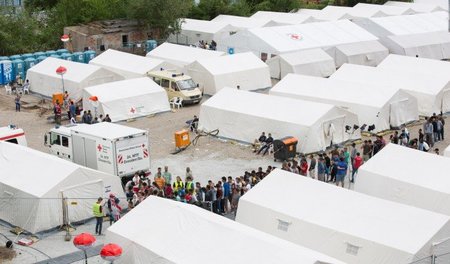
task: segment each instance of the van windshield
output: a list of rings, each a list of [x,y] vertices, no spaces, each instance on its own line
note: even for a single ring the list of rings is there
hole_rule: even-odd
[[[198,88],[192,79],[186,79],[188,80],[177,81],[177,84],[180,90],[192,90],[196,88]]]

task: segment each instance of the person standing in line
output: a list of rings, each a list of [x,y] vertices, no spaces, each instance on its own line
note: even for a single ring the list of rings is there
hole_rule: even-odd
[[[62,112],[60,104],[58,100],[56,100],[56,102],[54,106],[55,122],[57,125],[61,125],[61,118]]]
[[[321,181],[325,181],[325,173],[326,169],[325,165],[325,161],[322,155],[323,154],[319,154],[318,163],[318,180]]]
[[[21,108],[21,97],[19,93],[18,93],[15,98],[15,108],[16,112],[20,112]]]
[[[358,152],[357,151],[356,156],[353,162],[353,169],[351,177],[351,183],[354,183],[355,176],[357,173],[359,168],[364,162],[362,158],[360,157],[360,153]]]
[[[308,170],[309,172],[309,176],[314,179],[317,177],[315,177],[316,175],[316,170],[315,172],[316,166],[316,160],[313,154],[311,154],[310,157],[310,165]]]
[[[95,233],[98,235],[101,235],[102,231],[103,215],[102,204],[103,198],[101,197],[99,197],[97,201],[93,206],[93,212],[94,216],[96,219]]]
[[[336,180],[336,184],[338,187],[340,182],[341,184],[341,186],[344,187],[344,181],[347,171],[348,167],[347,162],[346,162],[344,157],[340,157],[339,161],[337,163],[337,169]]]
[[[165,183],[171,185],[172,181],[172,176],[170,172],[168,170],[168,166],[165,166],[164,169],[164,171],[162,175],[164,178],[165,179]]]

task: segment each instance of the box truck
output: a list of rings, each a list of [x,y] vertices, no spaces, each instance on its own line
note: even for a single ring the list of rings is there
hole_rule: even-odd
[[[13,125],[11,125],[4,127],[0,127],[0,141],[4,141],[20,145],[27,146],[27,140],[26,142],[25,132],[21,129]]]
[[[49,147],[50,153],[59,157],[90,168],[119,176],[119,177],[130,176],[139,171],[149,172],[150,168],[149,143],[148,131],[106,122],[94,124],[79,124],[52,128],[45,137],[45,144]]]

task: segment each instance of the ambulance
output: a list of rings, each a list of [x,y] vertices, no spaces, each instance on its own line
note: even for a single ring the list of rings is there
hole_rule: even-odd
[[[0,127],[0,141],[4,141],[20,145],[27,146],[27,140],[26,142],[25,132],[21,129],[13,125],[11,125],[4,127]]]

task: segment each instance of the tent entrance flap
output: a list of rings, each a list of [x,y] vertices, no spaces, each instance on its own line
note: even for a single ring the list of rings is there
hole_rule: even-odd
[[[397,128],[404,124],[408,122],[408,105],[409,101],[408,98],[405,98],[400,100],[396,101],[390,103],[390,107],[389,122],[390,126],[394,128]]]
[[[442,104],[441,111],[444,113],[450,112],[450,89],[445,89],[447,90],[444,90],[442,98]]]
[[[341,115],[332,119],[327,120],[322,123],[322,128],[324,135],[324,146],[331,146],[334,144],[340,143],[346,141],[345,130],[345,115]]]

